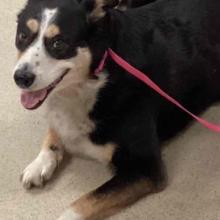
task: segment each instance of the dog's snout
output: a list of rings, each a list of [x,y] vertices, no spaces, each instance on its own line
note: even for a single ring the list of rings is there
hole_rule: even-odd
[[[32,85],[34,81],[36,76],[32,72],[25,70],[19,69],[21,70],[17,70],[14,75],[14,79],[16,83],[19,87],[24,89],[28,88]]]

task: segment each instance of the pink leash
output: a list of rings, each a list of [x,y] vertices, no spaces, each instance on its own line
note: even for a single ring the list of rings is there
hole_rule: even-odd
[[[159,94],[170,102],[172,103],[188,114],[204,126],[210,130],[216,132],[220,133],[220,126],[216,124],[211,123],[195,115],[187,109],[177,101],[165,92],[155,83],[147,76],[142,72],[132,66],[118,55],[111,49],[109,48],[105,53],[101,62],[95,73],[96,74],[101,73],[104,68],[105,63],[108,56],[108,55],[120,66],[129,73],[137,78],[143,82]]]

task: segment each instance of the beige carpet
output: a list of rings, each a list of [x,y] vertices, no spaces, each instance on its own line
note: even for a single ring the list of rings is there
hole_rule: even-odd
[[[1,84],[0,91],[0,202],[0,220],[55,220],[63,210],[67,207],[70,202],[92,189],[98,186],[109,177],[108,171],[100,165],[93,162],[78,160],[70,160],[68,165],[63,166],[57,173],[56,178],[43,189],[35,189],[31,191],[25,191],[21,186],[19,180],[19,176],[25,166],[37,155],[43,134],[46,128],[41,117],[41,110],[34,112],[25,111],[20,105],[18,91],[14,85],[12,78],[12,70],[15,58],[14,39],[16,15],[17,11],[23,5],[23,0],[8,0],[6,1],[0,0],[0,61],[1,67],[0,80]],[[165,191],[159,194],[148,197],[122,213],[112,218],[116,220],[131,220],[135,219],[142,220],[220,220],[220,135],[212,133],[202,128],[198,124],[194,124],[190,129],[167,146],[164,155],[168,169],[169,177],[169,185]],[[203,116],[209,119],[220,123],[220,107],[213,107]]]

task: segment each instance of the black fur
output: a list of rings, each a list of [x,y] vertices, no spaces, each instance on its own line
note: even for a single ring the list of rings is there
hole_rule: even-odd
[[[120,5],[121,6],[127,7],[130,8],[134,8],[142,6],[156,1],[157,0],[121,0]]]

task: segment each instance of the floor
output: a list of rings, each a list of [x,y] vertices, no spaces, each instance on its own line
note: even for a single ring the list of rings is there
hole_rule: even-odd
[[[1,84],[0,91],[0,145],[0,220],[43,220],[56,219],[63,210],[67,207],[70,202],[98,186],[110,177],[110,173],[100,165],[90,161],[69,158],[67,163],[60,168],[51,182],[43,189],[36,189],[29,191],[24,190],[19,181],[19,176],[25,166],[37,155],[43,134],[46,129],[41,110],[30,112],[24,110],[19,102],[19,92],[15,86],[12,79],[12,71],[16,56],[16,52],[14,46],[14,39],[16,22],[16,15],[19,9],[24,4],[24,0],[12,0],[8,1],[0,1],[0,61],[1,67],[0,80]],[[164,153],[164,158],[167,165],[169,177],[169,184],[166,190],[161,193],[149,197],[139,202],[135,205],[116,216],[111,219],[116,220],[131,220],[135,219],[142,220],[220,220],[220,135],[208,131],[196,123],[192,127],[166,146]],[[220,106],[215,106],[202,116],[208,119],[220,123]]]

